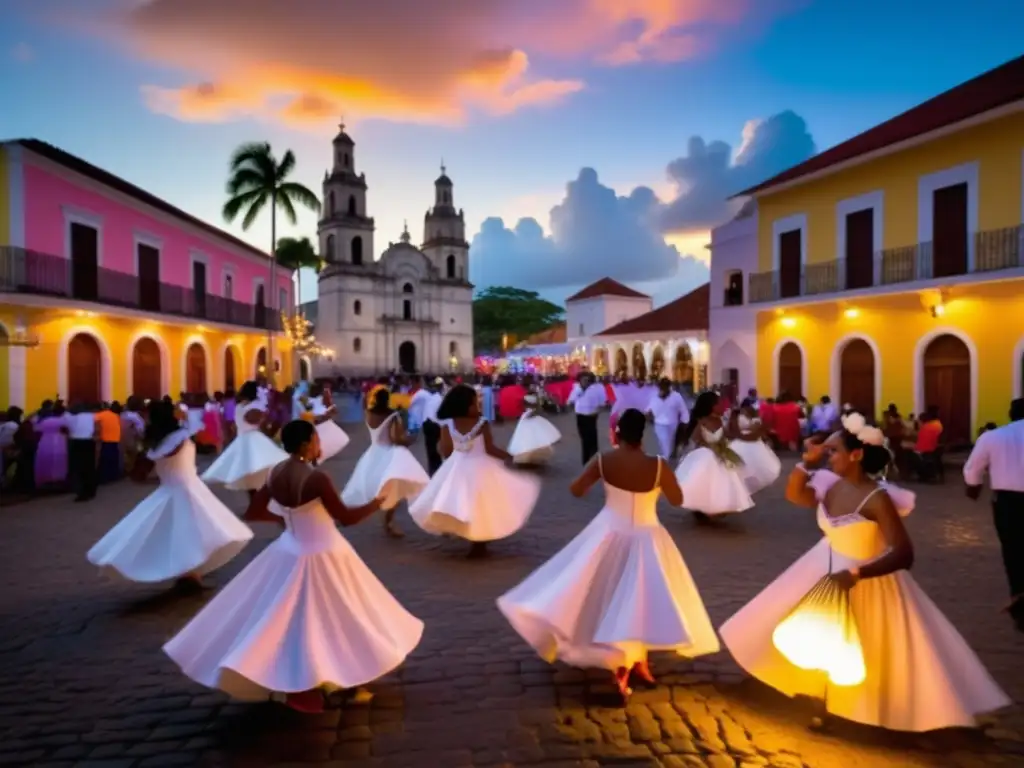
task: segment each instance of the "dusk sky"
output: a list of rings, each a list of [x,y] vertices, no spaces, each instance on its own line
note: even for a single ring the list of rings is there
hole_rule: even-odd
[[[501,283],[536,289],[557,300],[605,274],[655,293],[660,304],[705,280],[705,248],[709,229],[733,214],[723,198],[960,82],[1024,53],[1024,2],[1015,0],[573,0],[0,0],[0,138],[37,138],[56,144],[220,226],[228,158],[236,144],[267,139],[279,153],[291,147],[298,158],[298,179],[318,192],[341,114],[356,143],[356,168],[367,176],[377,255],[401,234],[404,219],[418,241],[442,158],[455,184],[456,205],[465,209],[472,251],[471,278],[479,287]],[[241,236],[261,248],[270,246],[267,216]],[[316,216],[309,214],[280,233],[316,238]],[[316,289],[312,277],[302,284],[307,297]]]

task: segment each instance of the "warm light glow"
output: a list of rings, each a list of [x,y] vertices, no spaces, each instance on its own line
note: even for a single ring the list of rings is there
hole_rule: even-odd
[[[853,308],[849,308],[844,311],[844,317],[848,319],[854,319],[858,317],[860,313],[859,309]]]
[[[931,312],[932,316],[936,318],[944,316],[945,312],[945,305],[940,303],[935,305],[931,308]]]
[[[75,313],[79,317],[83,317],[88,318],[95,317],[95,313],[89,311],[79,310]]]
[[[196,330],[200,332],[206,332],[207,330],[206,326],[200,325],[196,325]]]
[[[796,319],[791,317],[782,317],[781,322],[782,326],[786,328],[792,328],[796,326]]]
[[[838,686],[854,686],[863,682],[867,674],[859,636],[855,624],[837,612],[833,604],[803,604],[776,627],[772,637],[774,646],[783,656],[797,667],[807,670],[818,670],[826,674],[831,683]]]

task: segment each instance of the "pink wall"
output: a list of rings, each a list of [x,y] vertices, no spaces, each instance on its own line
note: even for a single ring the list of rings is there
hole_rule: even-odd
[[[118,192],[102,193],[100,184],[63,169],[51,170],[51,164],[26,152],[23,175],[25,207],[25,248],[68,258],[68,215],[85,223],[96,222],[100,231],[100,267],[134,274],[136,270],[135,238],[160,247],[160,278],[163,283],[192,287],[192,253],[202,254],[207,265],[207,293],[223,297],[225,267],[231,268],[233,288],[233,300],[253,304],[257,284],[261,281],[265,284],[269,303],[269,264],[265,259],[228,243],[218,244],[213,236],[184,222],[172,224],[170,215],[158,210],[147,214],[148,207],[142,202],[122,203]],[[279,269],[277,290],[286,289],[289,308],[294,298],[294,287],[289,270]]]

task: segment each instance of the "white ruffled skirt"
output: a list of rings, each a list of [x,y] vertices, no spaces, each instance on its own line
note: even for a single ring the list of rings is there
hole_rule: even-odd
[[[321,454],[319,461],[324,462],[339,454],[350,442],[350,438],[339,425],[332,420],[327,420],[316,425],[316,430],[319,436],[321,447]]]
[[[374,444],[362,455],[341,494],[345,506],[356,507],[367,504],[377,497],[382,499],[382,509],[391,510],[402,500],[413,500],[430,481],[430,477],[408,448],[403,446]]]
[[[270,469],[290,457],[273,440],[258,430],[251,430],[238,435],[202,475],[202,480],[208,483],[223,485],[232,490],[258,490],[264,485]]]
[[[761,440],[751,441],[735,440],[730,443],[730,447],[745,462],[739,470],[749,492],[752,494],[772,485],[781,474],[781,462],[773,450]]]
[[[742,474],[742,467],[727,467],[710,448],[700,446],[687,453],[674,472],[684,495],[682,507],[708,515],[716,515],[740,512],[750,509],[754,504]]]
[[[524,414],[519,420],[513,435],[508,445],[507,451],[512,455],[515,462],[523,464],[539,464],[548,461],[553,454],[555,445],[561,440],[561,433],[551,422],[539,415]]]

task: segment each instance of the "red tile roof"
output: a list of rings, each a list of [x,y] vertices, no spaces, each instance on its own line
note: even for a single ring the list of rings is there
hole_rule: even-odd
[[[530,346],[539,344],[560,343],[565,343],[567,340],[567,330],[565,322],[554,325],[554,326],[534,334],[525,339],[524,344]]]
[[[198,228],[203,230],[215,238],[228,243],[251,254],[266,259],[270,258],[266,252],[223,230],[186,212],[162,199],[119,177],[55,146],[36,139],[20,139],[13,142],[28,150],[70,170],[135,199],[142,203]]]
[[[710,284],[706,283],[689,293],[659,308],[640,316],[619,323],[601,332],[597,336],[609,336],[638,335],[667,332],[707,330],[709,325]]]
[[[1024,55],[949,90],[907,111],[813,157],[735,196],[746,196],[824,170],[833,166],[957,123],[983,113],[1024,99]]]
[[[613,279],[605,277],[587,286],[580,291],[566,299],[566,303],[608,295],[635,298],[651,298],[647,295],[639,292]]]

